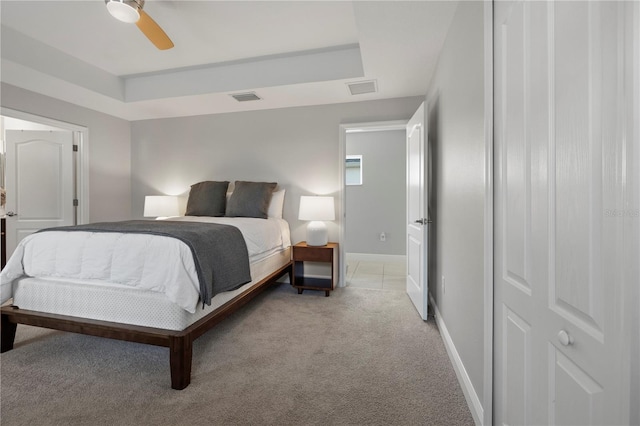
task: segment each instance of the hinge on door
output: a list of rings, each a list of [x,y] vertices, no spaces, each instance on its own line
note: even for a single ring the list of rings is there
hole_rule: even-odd
[[[78,200],[79,199],[74,199],[73,202],[73,206],[76,207],[79,205]]]
[[[78,152],[78,145],[74,144],[73,147],[73,152]]]

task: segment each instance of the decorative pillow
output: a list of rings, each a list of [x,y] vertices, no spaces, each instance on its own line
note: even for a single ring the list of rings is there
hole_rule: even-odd
[[[281,189],[273,192],[271,200],[269,204],[268,213],[267,211],[268,218],[275,218],[282,219],[283,215],[284,200],[285,194],[286,189]],[[227,192],[226,196],[227,204],[233,192]]]
[[[226,207],[226,216],[233,217],[243,217],[268,218],[268,208],[275,188],[278,183],[256,182],[236,181],[233,192],[230,197]]]
[[[285,193],[285,189],[280,189],[272,193],[272,197],[269,205],[268,212],[268,218],[276,218],[281,219],[283,216],[283,208]]]
[[[226,209],[226,192],[229,185],[229,181],[204,181],[192,185],[189,194],[185,215],[188,216],[224,216]]]

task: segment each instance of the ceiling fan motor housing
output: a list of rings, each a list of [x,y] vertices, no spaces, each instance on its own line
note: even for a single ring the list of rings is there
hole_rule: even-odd
[[[105,0],[107,8],[111,15],[122,22],[131,23],[135,23],[140,19],[140,15],[139,11],[141,11],[144,5],[144,0]]]

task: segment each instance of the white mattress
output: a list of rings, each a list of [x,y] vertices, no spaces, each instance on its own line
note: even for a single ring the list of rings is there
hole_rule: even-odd
[[[99,286],[106,282],[118,285],[161,293],[175,303],[191,313],[196,311],[199,300],[199,282],[191,251],[185,243],[175,238],[145,234],[85,232],[43,232],[30,235],[22,240],[0,274],[0,304],[11,297],[12,282],[23,277],[57,279],[73,282],[74,280]],[[247,246],[250,262],[257,261],[290,246],[289,224],[283,219],[184,217],[175,217],[171,221],[194,221],[227,224],[237,227],[243,235]]]
[[[25,277],[13,281],[13,304],[22,309],[107,321],[179,331],[187,327],[241,293],[249,289],[264,278],[290,261],[290,248],[285,248],[251,263],[251,271],[252,281],[236,290],[221,293],[214,296],[209,307],[200,303],[195,313],[190,313],[168,299],[164,294],[149,290],[111,283],[84,282],[80,280],[65,280],[58,278],[47,278]]]

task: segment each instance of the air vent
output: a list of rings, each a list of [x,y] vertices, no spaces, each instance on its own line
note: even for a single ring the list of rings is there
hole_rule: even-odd
[[[255,101],[260,100],[262,99],[254,92],[249,92],[245,93],[231,94],[231,96],[239,102]]]
[[[372,80],[368,81],[364,81],[351,83],[347,83],[350,91],[351,95],[356,95],[369,93],[373,93],[377,92],[377,87],[376,80]]]

